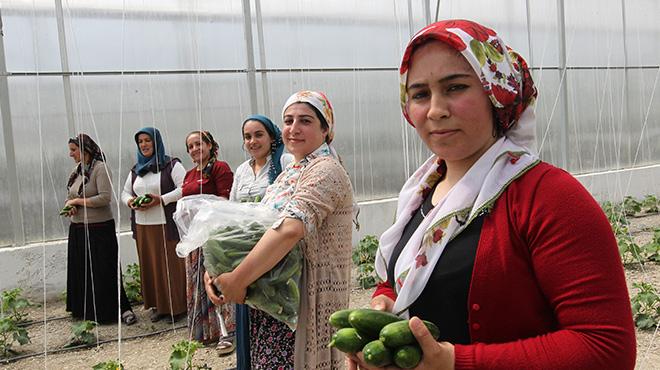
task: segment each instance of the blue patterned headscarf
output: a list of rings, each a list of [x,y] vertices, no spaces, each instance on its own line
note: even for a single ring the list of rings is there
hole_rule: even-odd
[[[271,144],[271,160],[269,168],[269,184],[272,184],[282,171],[281,163],[281,159],[284,149],[281,130],[268,118],[265,116],[256,114],[258,115],[252,115],[245,119],[242,126],[242,132],[246,122],[254,120],[263,124],[266,130],[274,141]]]
[[[138,136],[141,134],[146,134],[150,136],[154,145],[154,153],[149,157],[145,157],[142,153],[138,144],[137,153],[137,162],[135,169],[136,174],[141,177],[145,175],[149,172],[157,173],[170,161],[170,157],[166,155],[164,145],[159,130],[153,127],[145,127],[136,132],[134,138],[137,145],[138,143]]]

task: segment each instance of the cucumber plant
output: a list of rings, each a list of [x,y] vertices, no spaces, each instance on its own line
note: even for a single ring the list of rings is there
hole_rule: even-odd
[[[367,235],[359,241],[357,246],[352,253],[352,259],[358,270],[357,278],[359,286],[365,289],[371,288],[377,284],[378,278],[375,272],[375,267],[374,267],[376,252],[380,243],[375,235]]]
[[[124,370],[124,366],[119,361],[111,360],[99,363],[93,366],[92,370]]]
[[[69,342],[65,347],[73,347],[83,345],[90,345],[95,343],[97,339],[96,334],[92,331],[97,327],[97,322],[85,320],[78,323],[72,324],[71,328],[72,330],[72,336]]]
[[[660,296],[657,290],[652,284],[645,282],[635,283],[632,286],[639,289],[638,293],[631,299],[633,315],[635,324],[639,329],[646,330],[654,329],[660,324]]]
[[[26,322],[28,314],[26,311],[29,307],[33,306],[27,299],[22,296],[22,288],[15,288],[7,291],[3,291],[0,297],[2,313],[3,316],[9,316],[18,324]]]
[[[141,286],[140,267],[137,263],[127,265],[126,271],[123,275],[124,286],[127,297],[129,301],[133,304],[138,304],[142,302],[143,298],[141,292]]]
[[[24,345],[30,342],[30,339],[27,330],[23,327],[19,326],[15,319],[10,316],[2,316],[0,319],[0,358],[4,358],[17,352],[12,349],[15,342],[21,345]]]
[[[171,346],[172,350],[169,360],[170,370],[210,370],[211,368],[207,365],[193,365],[193,358],[196,351],[204,346],[200,342],[192,340],[183,340]]]
[[[655,195],[650,194],[645,196],[645,197],[642,201],[642,207],[646,213],[657,213],[660,211],[659,209],[660,203],[658,199]]]

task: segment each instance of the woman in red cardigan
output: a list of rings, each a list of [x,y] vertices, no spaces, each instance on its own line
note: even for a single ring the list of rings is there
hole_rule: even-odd
[[[215,309],[221,310],[229,331],[234,331],[233,309],[228,305],[217,308],[208,298],[204,286],[203,278],[205,271],[201,249],[193,250],[185,259],[186,273],[188,325],[191,339],[207,344],[217,342],[217,349],[222,355],[233,351],[234,345],[230,338],[221,338],[220,324]],[[192,131],[186,138],[186,148],[195,166],[187,172],[182,185],[182,192],[183,196],[198,194],[212,194],[228,199],[233,181],[233,174],[228,164],[217,159],[219,146],[209,131]]]
[[[588,192],[569,173],[540,161],[534,150],[534,103],[537,93],[524,59],[509,48],[494,31],[471,21],[451,20],[431,24],[416,34],[407,46],[400,69],[403,114],[433,154],[405,183],[399,196],[396,222],[382,235],[375,268],[384,282],[377,287],[370,304],[375,308],[390,311],[404,317],[417,317],[434,322],[440,329],[441,337],[435,342],[419,319],[411,319],[410,326],[421,345],[424,357],[416,369],[633,369],[635,361],[635,333],[624,275],[613,233],[603,212]],[[359,354],[350,356],[349,369],[367,368]]]

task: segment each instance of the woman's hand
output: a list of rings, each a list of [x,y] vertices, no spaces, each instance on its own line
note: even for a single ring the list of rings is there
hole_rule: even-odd
[[[151,196],[152,201],[147,203],[142,203],[142,205],[138,208],[147,209],[152,208],[152,207],[160,205],[162,202],[162,197],[156,194],[149,193],[147,194],[150,198]]]
[[[208,297],[214,304],[219,306],[224,304],[225,302],[219,297],[217,289],[214,285],[213,280],[208,273],[209,272],[205,272],[204,275],[204,284],[206,292]]]
[[[432,369],[439,370],[454,370],[454,364],[455,360],[454,351],[454,347],[451,343],[445,342],[437,342],[432,336],[428,329],[419,318],[414,317],[409,321],[409,326],[416,339],[422,351],[422,361],[413,369],[420,370]],[[378,369],[365,364],[361,352],[354,354],[347,354],[347,366],[348,370],[367,369],[371,370]],[[397,369],[397,367],[387,367],[383,369]]]
[[[230,272],[221,274],[213,280],[220,289],[221,293],[221,299],[225,302],[244,303],[246,295],[247,290],[247,286],[237,280],[235,272]]]
[[[383,294],[373,297],[370,303],[371,308],[377,310],[388,312],[392,312],[393,306],[394,306],[394,302],[395,301]]]
[[[141,208],[133,204],[135,200],[138,197],[132,197],[127,201],[127,205],[130,209],[135,210]]]

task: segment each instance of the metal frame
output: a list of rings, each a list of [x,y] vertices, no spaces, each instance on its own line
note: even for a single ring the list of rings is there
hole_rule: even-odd
[[[244,33],[246,53],[247,53],[247,77],[250,101],[251,114],[256,114],[258,111],[257,101],[255,68],[254,55],[254,50],[252,32],[251,12],[250,5],[250,0],[241,0],[243,7]]]
[[[69,136],[72,137],[76,135],[75,122],[73,109],[70,76],[67,72],[69,72],[69,68],[67,47],[62,4],[62,0],[55,0],[56,21],[58,30],[58,39],[62,72],[64,98],[65,102],[65,108],[69,132]]]
[[[568,162],[567,158],[568,148],[568,142],[569,120],[567,112],[568,103],[567,72],[566,40],[564,6],[564,0],[557,0],[557,22],[558,26],[559,54],[558,68],[560,77],[560,95],[561,101],[558,107],[561,124],[559,127],[560,131],[560,167],[568,170]]]

